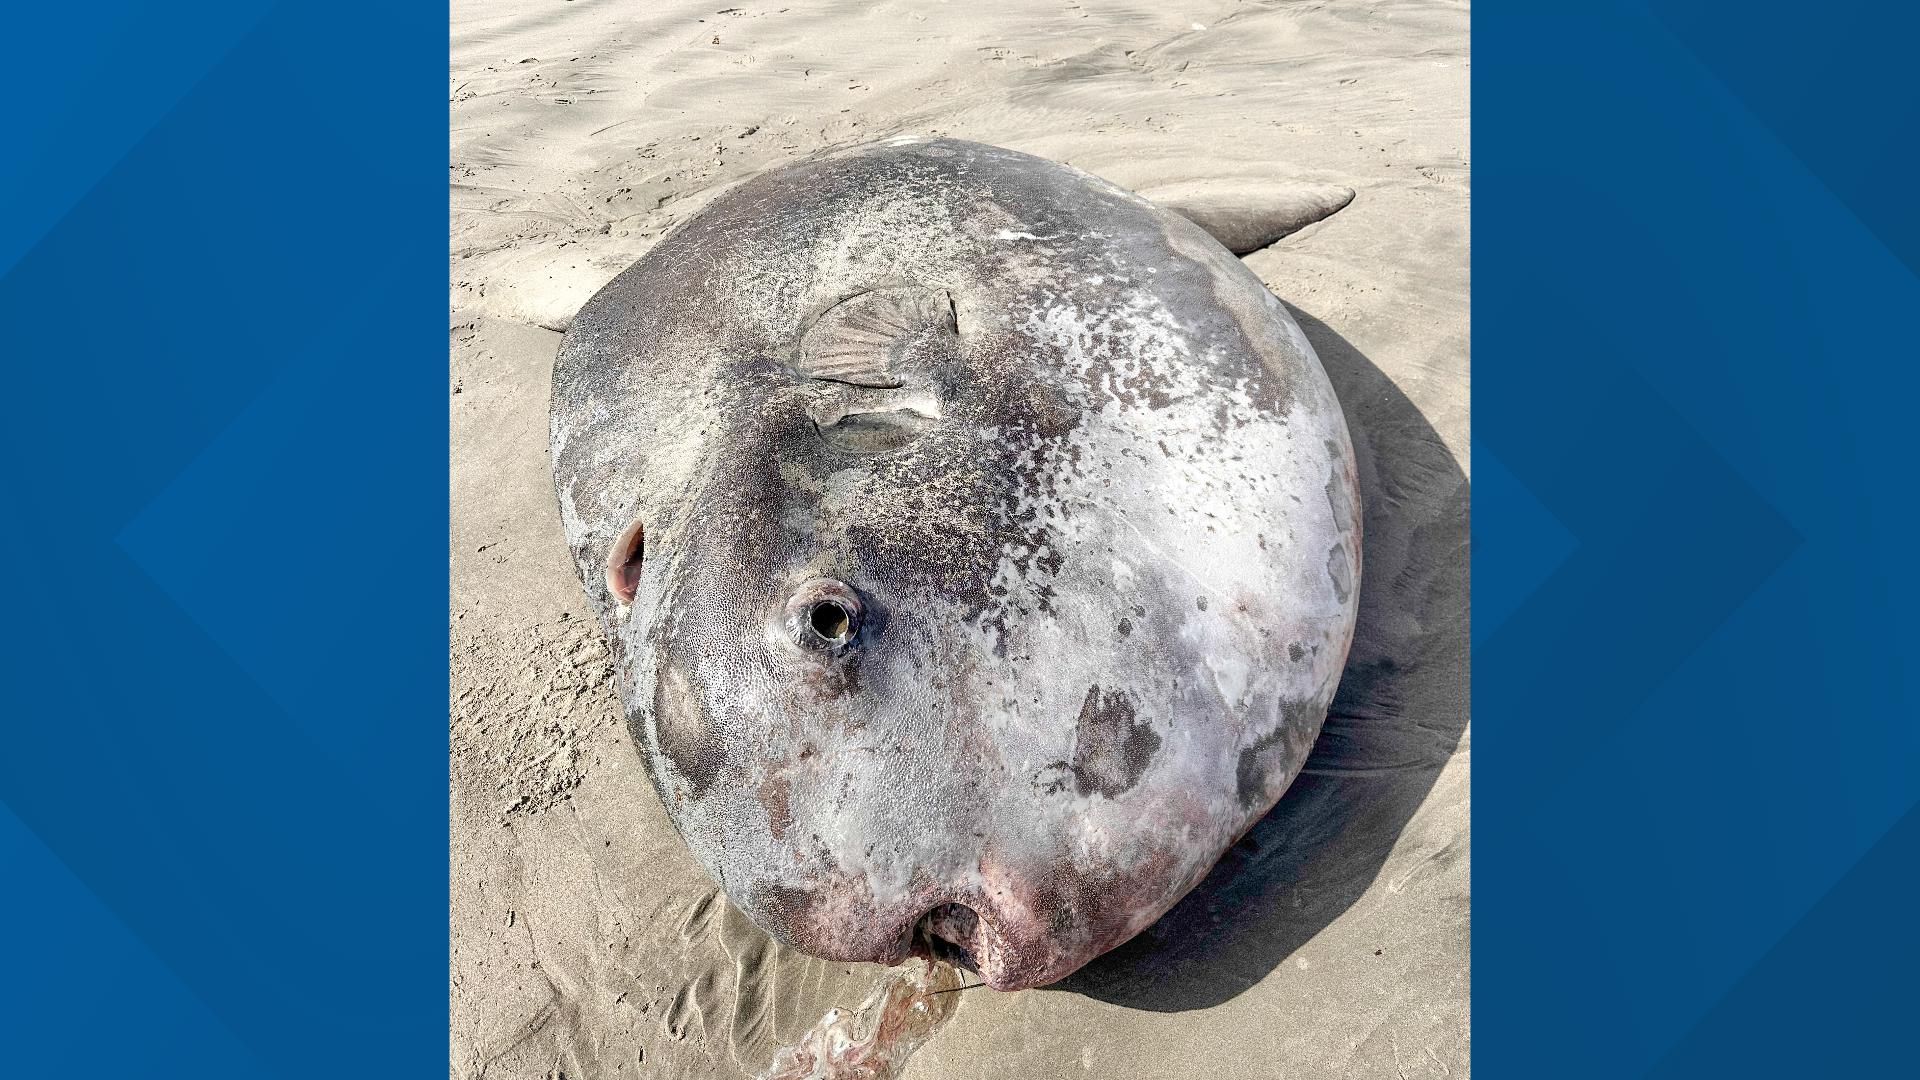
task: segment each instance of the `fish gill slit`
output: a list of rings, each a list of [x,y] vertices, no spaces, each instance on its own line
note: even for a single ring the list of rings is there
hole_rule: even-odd
[[[622,605],[631,605],[637,595],[644,556],[645,530],[643,522],[636,520],[621,533],[611,547],[606,566],[606,586]]]

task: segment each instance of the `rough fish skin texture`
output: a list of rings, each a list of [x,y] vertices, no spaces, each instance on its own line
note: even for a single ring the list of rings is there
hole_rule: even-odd
[[[567,539],[617,661],[629,726],[676,828],[740,910],[788,945],[825,959],[899,963],[921,929],[945,941],[997,989],[1055,982],[1155,922],[1276,802],[1297,774],[1322,725],[1351,641],[1361,560],[1354,455],[1338,402],[1298,325],[1247,268],[1198,227],[1100,179],[1040,158],[970,142],[905,138],[843,150],[762,175],[723,195],[598,293],[573,320],[555,366],[551,451]]]

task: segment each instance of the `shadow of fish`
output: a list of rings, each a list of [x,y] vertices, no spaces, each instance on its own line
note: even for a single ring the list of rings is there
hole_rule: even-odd
[[[1229,251],[1193,223],[1090,175],[1028,155],[964,141],[902,138],[841,151],[765,174],[718,198],[595,296],[573,320],[555,367],[552,460],[568,541],[615,655],[630,728],[677,829],[738,907],[775,937],[820,958],[898,963],[926,936],[1000,990],[1054,982],[1148,926],[1185,894],[1292,783],[1319,731],[1351,641],[1361,552],[1354,457],[1339,405],[1295,320]]]

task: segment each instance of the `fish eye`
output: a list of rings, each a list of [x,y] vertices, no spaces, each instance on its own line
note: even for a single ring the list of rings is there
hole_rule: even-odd
[[[813,605],[810,612],[810,622],[813,629],[822,637],[829,640],[840,640],[846,637],[851,626],[851,613],[843,606],[834,600],[822,600]]]
[[[842,582],[821,578],[807,581],[794,590],[785,605],[785,625],[787,638],[794,645],[806,650],[831,655],[839,653],[851,645],[859,632],[863,607],[858,593]]]

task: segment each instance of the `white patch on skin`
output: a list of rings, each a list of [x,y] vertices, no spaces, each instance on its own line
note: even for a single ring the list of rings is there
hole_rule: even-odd
[[[987,726],[1008,761],[1064,759],[1073,747],[1061,740],[1060,718],[1076,715],[1088,685],[1112,686],[1138,698],[1141,718],[1155,726],[1163,745],[1127,803],[1069,790],[1036,806],[1016,792],[994,811],[1038,821],[1037,834],[1071,836],[1076,865],[1127,870],[1152,853],[1140,845],[1139,816],[1182,820],[1160,792],[1210,791],[1235,770],[1239,751],[1281,723],[1280,703],[1313,700],[1328,676],[1315,668],[1259,670],[1245,658],[1284,648],[1284,642],[1337,637],[1348,612],[1326,585],[1325,554],[1291,542],[1273,517],[1273,506],[1304,506],[1306,516],[1318,513],[1329,465],[1323,420],[1297,404],[1283,420],[1259,411],[1244,386],[1202,386],[1182,328],[1149,292],[1131,289],[1098,313],[1055,302],[1037,307],[1014,323],[1035,341],[1055,346],[1070,376],[1107,376],[1110,394],[1071,436],[1086,482],[1062,480],[1057,494],[1016,504],[1013,514],[1046,524],[1052,545],[1068,563],[1107,565],[1121,600],[1140,587],[1133,564],[1176,571],[1213,604],[1209,611],[1149,612],[1147,618],[1176,618],[1194,668],[1169,674],[1188,692],[1184,698],[1167,687],[1129,684],[1103,651],[1084,647],[1111,634],[1113,612],[1077,605],[1026,625],[1028,652],[1049,658],[1038,701],[1007,695],[1005,707],[986,710]],[[1231,791],[1205,803],[1171,833],[1196,856],[1185,872],[1199,872],[1246,816]],[[1015,560],[1033,555],[1023,541],[1007,545],[994,585],[1012,607],[1037,606],[1033,582]],[[1174,401],[1151,410],[1122,400],[1127,384],[1151,374]],[[1195,707],[1226,722],[1218,727],[1190,723]],[[1223,431],[1216,411],[1223,397],[1232,425]],[[1196,701],[1190,692],[1205,687],[1213,693]],[[984,631],[980,649],[992,648],[992,635]],[[1281,644],[1263,644],[1263,628]]]
[[[1210,675],[1224,705],[1231,715],[1241,713],[1248,704],[1248,690],[1253,684],[1252,672],[1244,659],[1236,655],[1205,654],[1202,663]],[[1199,634],[1188,634],[1192,638],[1198,638]]]
[[[1016,231],[1009,229],[1002,229],[995,233],[995,238],[1001,240],[1023,240],[1046,241],[1059,239],[1058,233],[1052,236],[1039,236],[1030,232]]]

